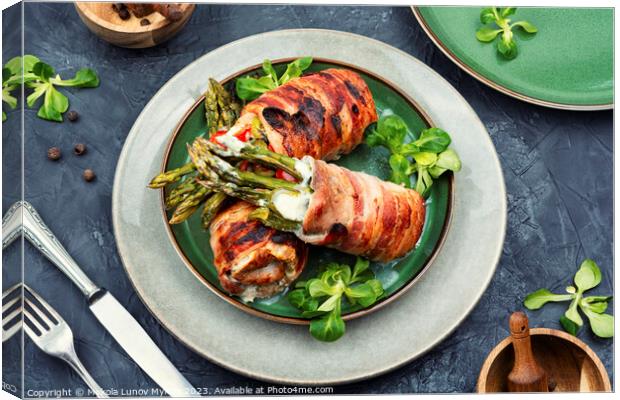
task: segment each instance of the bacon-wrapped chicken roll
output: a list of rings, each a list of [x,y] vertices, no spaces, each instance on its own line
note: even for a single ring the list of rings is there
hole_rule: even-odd
[[[244,107],[240,118],[230,131],[234,132],[244,129],[256,116],[260,120],[266,141],[274,152],[300,158],[307,155],[319,159],[331,160],[349,152],[363,141],[365,128],[377,120],[377,114],[371,92],[362,78],[353,71],[341,69],[328,69],[294,79],[275,89],[265,93]]]
[[[244,107],[238,120],[226,134],[247,140],[240,134],[255,126],[257,119],[261,139],[276,153],[297,157],[309,155],[315,158],[334,159],[349,152],[363,141],[365,129],[378,118],[371,92],[362,78],[351,70],[329,69],[298,78],[264,94]],[[249,220],[248,215],[256,208],[246,203],[240,203],[220,211],[210,225],[211,245],[214,255],[214,263],[223,288],[233,294],[240,295],[246,299],[268,297],[283,289],[297,277],[305,265],[307,247],[292,234],[279,232],[254,220]]]
[[[208,189],[242,199],[259,207],[248,215],[274,228],[295,233],[303,242],[331,247],[350,254],[365,256],[372,260],[385,262],[403,256],[413,248],[421,235],[425,216],[424,200],[417,192],[363,173],[356,172],[306,156],[302,160],[279,155],[240,141],[233,136],[226,135],[219,138],[219,145],[198,138],[189,150],[192,160],[204,178],[198,182]],[[273,178],[265,178],[249,173],[243,173],[228,163],[225,159],[238,157],[256,158],[277,168],[285,169],[298,178],[299,182],[290,182]]]
[[[281,232],[265,226],[257,220],[248,220],[248,215],[256,208],[250,204],[242,201],[237,201],[215,217],[210,227],[210,242],[214,255],[214,263],[217,267],[218,277],[223,288],[230,293],[237,295],[247,300],[255,298],[268,297],[282,290],[298,277],[305,265],[307,254],[307,247],[292,234],[287,232]]]
[[[424,200],[417,192],[364,173],[354,172],[339,166],[308,158],[303,160],[312,164],[313,173],[310,186],[313,192],[309,201],[298,236],[307,243],[335,248],[346,253],[363,256],[372,260],[384,262],[401,257],[412,249],[420,237],[424,223],[425,213]]]

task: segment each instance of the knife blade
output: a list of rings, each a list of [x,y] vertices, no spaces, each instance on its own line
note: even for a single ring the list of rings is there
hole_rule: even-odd
[[[101,324],[138,365],[146,373],[164,390],[171,396],[178,397],[200,397],[195,389],[174,366],[133,317],[108,291],[97,286],[91,281],[67,252],[41,218],[32,205],[25,201],[20,201],[11,207],[3,219],[3,249],[16,238],[20,232],[73,282],[88,299],[90,309]]]
[[[189,382],[180,374],[174,366],[163,354],[137,321],[131,315],[117,300],[113,295],[106,291],[101,292],[90,298],[90,309],[99,321],[126,352],[140,367],[172,397],[194,397],[196,392]]]

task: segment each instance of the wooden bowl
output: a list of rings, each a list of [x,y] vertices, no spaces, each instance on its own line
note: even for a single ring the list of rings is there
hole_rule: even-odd
[[[583,342],[577,338],[565,332],[557,330],[544,328],[531,328],[530,333],[533,353],[538,363],[547,373],[551,382],[555,383],[554,392],[611,392],[610,381],[606,369],[596,354]],[[492,350],[482,366],[478,380],[477,393],[507,392],[507,377],[513,367],[514,359],[514,353],[511,337],[507,337]]]
[[[112,8],[113,3],[93,2],[76,2],[75,7],[81,19],[91,31],[101,38],[115,45],[128,48],[144,48],[151,47],[164,42],[172,37],[183,28],[188,21],[195,8],[195,4],[182,3],[183,16],[180,20],[172,22],[156,12],[139,19],[133,15],[128,20],[122,20]],[[147,18],[151,24],[142,26],[140,22],[143,18]]]

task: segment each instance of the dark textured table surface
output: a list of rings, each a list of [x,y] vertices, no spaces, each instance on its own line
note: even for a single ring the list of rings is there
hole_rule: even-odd
[[[78,123],[52,123],[36,118],[36,109],[25,110],[25,198],[30,201],[92,280],[109,289],[136,318],[193,385],[206,388],[267,385],[227,371],[198,356],[174,339],[147,311],[130,286],[117,252],[111,222],[111,197],[116,161],[133,122],[157,89],[182,68],[209,51],[237,39],[260,32],[301,27],[344,30],[374,38],[406,51],[435,69],[468,100],[487,128],[502,162],[508,195],[508,230],[501,260],[494,278],[476,308],[453,334],[424,356],[395,371],[370,380],[335,388],[336,393],[474,392],[478,371],[487,353],[508,334],[507,318],[527,293],[544,286],[560,292],[570,283],[579,263],[586,257],[594,258],[603,271],[603,281],[592,293],[612,293],[613,141],[612,112],[574,112],[549,109],[523,103],[492,90],[460,70],[435,47],[420,28],[408,7],[199,6],[185,29],[168,43],[145,50],[127,50],[110,45],[91,34],[78,18],[72,4],[25,3],[25,52],[39,56],[64,76],[85,65],[98,70],[102,85],[96,89],[66,90],[72,106],[81,115]],[[76,287],[27,243],[24,256],[24,279],[63,315],[74,331],[77,350],[87,368],[103,388],[131,389],[156,387],[99,326]],[[82,380],[63,363],[40,352],[29,340],[25,340],[25,391],[36,397],[34,390],[85,388]],[[8,121],[3,124],[3,212],[20,197],[20,115],[18,110],[8,112]],[[3,11],[4,33],[3,63],[20,53],[20,5]],[[18,336],[4,344],[4,382],[20,386]],[[20,280],[19,244],[15,244],[3,253],[4,288]],[[612,340],[598,339],[586,328],[578,336],[595,350],[612,376]],[[556,327],[565,305],[551,305],[529,314],[532,326]],[[45,157],[48,147],[60,146],[64,157],[54,164]],[[80,158],[71,154],[74,143],[87,143],[88,153]],[[84,168],[93,168],[98,178],[86,184],[81,177]]]

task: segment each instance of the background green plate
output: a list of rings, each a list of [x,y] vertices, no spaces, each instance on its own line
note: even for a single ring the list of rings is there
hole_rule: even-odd
[[[520,29],[514,29],[519,52],[514,60],[506,60],[496,51],[496,43],[483,43],[476,40],[475,33],[482,25],[478,16],[482,7],[420,7],[413,10],[425,31],[440,49],[460,67],[484,83],[511,96],[536,104],[557,108],[582,110],[608,109],[613,107],[613,8],[518,8],[515,14],[510,17],[512,21],[525,20],[534,24],[539,30],[535,35],[527,34]]]
[[[426,219],[424,229],[415,250],[400,260],[386,264],[372,263],[371,267],[384,285],[386,297],[371,308],[357,313],[360,309],[346,305],[343,309],[344,318],[349,319],[378,308],[410,287],[416,277],[430,264],[440,245],[447,228],[452,200],[452,175],[448,174],[435,181],[426,203]],[[172,238],[189,267],[202,278],[203,282],[221,297],[246,311],[268,318],[293,323],[307,323],[298,310],[289,304],[284,294],[244,304],[240,299],[227,295],[221,288],[213,262],[213,256],[209,242],[209,236],[200,225],[200,212],[197,212],[185,222],[171,227]],[[430,122],[413,102],[385,81],[358,70],[373,94],[379,114],[394,113],[402,117],[406,122],[410,131],[417,136],[422,129],[430,126]],[[206,124],[202,98],[192,108],[181,122],[171,140],[164,164],[166,169],[176,168],[190,161],[185,146],[196,137],[205,134]],[[363,143],[350,154],[335,162],[350,169],[375,175],[385,180],[389,179],[388,150],[381,148],[370,148]],[[311,247],[308,263],[300,279],[316,276],[319,266],[332,261],[352,264],[356,258],[336,251],[321,247]],[[308,71],[317,71],[328,68],[344,66],[316,60]],[[273,63],[280,74],[286,62]]]

